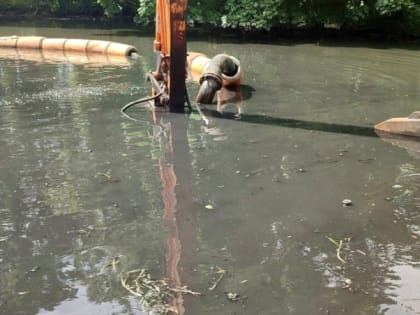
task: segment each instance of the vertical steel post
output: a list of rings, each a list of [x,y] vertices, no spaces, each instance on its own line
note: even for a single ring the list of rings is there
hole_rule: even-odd
[[[169,84],[169,108],[171,112],[184,112],[186,100],[186,58],[187,54],[186,39],[186,20],[188,0],[170,0],[170,39],[171,43],[170,48],[170,64],[168,86]]]
[[[153,76],[161,85],[161,96],[155,100],[155,105],[169,107],[170,112],[183,112],[186,101],[186,87],[185,83],[186,77],[186,68],[187,64],[186,59],[187,52],[186,43],[186,20],[188,0],[156,0],[156,22],[155,31],[154,50],[157,54],[157,70],[153,72]]]

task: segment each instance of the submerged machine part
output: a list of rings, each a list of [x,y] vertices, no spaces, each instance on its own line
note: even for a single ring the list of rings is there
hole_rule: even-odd
[[[420,111],[416,111],[407,117],[392,118],[382,122],[374,126],[375,130],[380,133],[386,133],[402,135],[416,137],[420,137]]]
[[[187,60],[188,67],[191,78],[200,82],[200,88],[196,100],[199,103],[209,104],[213,100],[215,93],[223,87],[230,87],[239,86],[242,75],[240,63],[238,59],[232,56],[225,54],[219,54],[210,59],[205,56],[205,55],[197,53],[189,53]]]

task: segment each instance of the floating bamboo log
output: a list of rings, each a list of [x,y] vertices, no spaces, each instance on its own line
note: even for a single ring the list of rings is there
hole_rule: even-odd
[[[138,51],[134,46],[108,41],[97,40],[77,39],[55,38],[49,38],[37,36],[26,36],[22,37],[16,36],[9,36],[7,37],[0,37],[0,48],[32,49],[34,49],[78,52],[86,54],[93,53],[98,53],[113,56],[129,56]]]

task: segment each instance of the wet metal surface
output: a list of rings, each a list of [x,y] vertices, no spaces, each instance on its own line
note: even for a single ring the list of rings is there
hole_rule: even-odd
[[[374,124],[393,116],[405,116],[419,109],[420,58],[417,50],[411,49],[337,43],[226,43],[213,40],[190,40],[188,49],[212,55],[225,51],[241,60],[245,74],[242,90],[242,118],[235,117],[235,104],[223,104],[224,114],[216,113],[216,104],[203,109],[209,120],[207,126],[196,112],[189,117],[174,114],[161,115],[154,125],[150,112],[140,106],[131,110],[138,122],[125,119],[119,111],[124,104],[150,93],[150,85],[142,80],[146,71],[154,68],[152,37],[141,36],[129,29],[116,30],[32,27],[0,27],[0,37],[12,34],[93,38],[118,41],[136,46],[143,57],[131,64],[100,67],[62,63],[46,64],[22,60],[0,58],[0,314],[144,314],[137,300],[122,288],[119,277],[122,272],[144,267],[156,278],[167,278],[204,294],[200,297],[185,296],[175,301],[184,314],[420,314],[420,294],[417,289],[420,277],[420,161],[416,144],[410,145],[405,141],[382,141],[372,130]],[[187,84],[191,96],[199,90],[195,83]],[[351,199],[351,205],[343,206],[344,199]],[[227,270],[219,283],[220,270]]]

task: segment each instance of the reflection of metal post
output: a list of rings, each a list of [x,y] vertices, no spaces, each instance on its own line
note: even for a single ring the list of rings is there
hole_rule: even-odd
[[[187,136],[187,118],[183,116],[169,116],[168,119],[165,113],[156,113],[155,122],[159,122],[163,130],[160,140],[160,144],[163,152],[160,163],[160,170],[163,188],[162,193],[164,204],[164,221],[168,232],[166,265],[166,276],[172,286],[182,287],[182,282],[186,283],[190,286],[194,285],[191,277],[193,266],[192,260],[196,246],[195,215],[193,211],[193,205],[191,187],[191,166]],[[181,294],[176,294],[170,304],[178,313],[182,315],[185,311],[183,303],[183,298]],[[181,278],[180,268],[181,264],[183,273]]]
[[[179,232],[176,220],[176,212],[177,200],[175,192],[175,186],[177,183],[177,178],[174,169],[174,165],[168,164],[162,159],[160,162],[160,169],[163,188],[162,194],[165,208],[164,209],[164,222],[168,232],[166,264],[166,276],[170,282],[170,285],[174,287],[181,287],[182,284],[178,266],[181,258],[181,244],[179,238]],[[185,311],[183,304],[183,299],[181,294],[177,293],[173,298],[172,301],[168,301],[177,314],[183,315]]]

